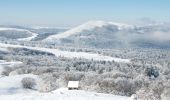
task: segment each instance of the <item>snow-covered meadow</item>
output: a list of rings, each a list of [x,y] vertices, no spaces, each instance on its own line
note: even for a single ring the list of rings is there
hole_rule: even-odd
[[[93,53],[79,52],[75,52],[63,51],[56,49],[47,48],[37,47],[32,47],[26,46],[16,45],[6,44],[0,43],[0,47],[5,48],[9,47],[18,48],[27,48],[29,49],[42,51],[51,53],[58,57],[59,56],[61,56],[69,58],[78,58],[91,59],[101,61],[110,61],[121,62],[130,63],[130,60],[128,59],[114,58],[116,57],[105,56]]]

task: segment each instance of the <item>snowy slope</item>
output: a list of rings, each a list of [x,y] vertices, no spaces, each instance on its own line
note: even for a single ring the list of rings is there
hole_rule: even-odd
[[[0,97],[1,99],[1,95],[7,95],[11,94],[15,95],[13,94],[24,93],[28,93],[34,91],[32,90],[23,89],[21,82],[21,80],[25,77],[30,77],[35,79],[36,81],[38,78],[38,76],[30,74],[26,74],[22,75],[8,76],[0,77]],[[8,96],[7,97],[8,99]]]
[[[130,63],[130,60],[128,59],[114,58],[115,57],[105,56],[93,53],[79,52],[75,52],[63,51],[56,49],[47,48],[33,47],[24,46],[16,45],[6,44],[0,43],[0,47],[12,47],[16,48],[20,47],[18,48],[24,48],[22,47],[26,48],[36,50],[48,52],[53,54],[57,56],[61,56],[69,58],[79,58],[90,59],[102,61],[112,61],[121,62]]]
[[[31,37],[23,38],[18,39],[18,40],[23,41],[30,41],[36,37],[37,37],[38,34],[25,29],[12,28],[0,27],[0,31],[6,31],[10,30],[13,31],[11,30],[18,31],[27,32],[31,34],[32,36]]]
[[[105,94],[92,92],[88,92],[80,90],[72,90],[62,89],[58,89],[58,90],[48,93],[39,93],[35,92],[27,94],[23,94],[7,95],[0,95],[1,100],[129,100],[129,97],[117,96],[109,94]]]
[[[19,93],[25,93],[30,92],[32,91],[23,89],[22,84],[21,86],[21,82],[22,78],[26,77],[30,77],[36,79],[37,79],[37,76],[36,75],[28,74],[21,75],[9,76],[2,76],[1,74],[4,69],[4,68],[8,66],[9,67],[14,67],[12,66],[22,64],[22,62],[18,62],[17,60],[17,62],[13,61],[9,62],[2,60],[0,60],[0,95],[14,94]]]
[[[44,40],[49,40],[58,39],[65,38],[75,34],[77,34],[85,30],[88,30],[93,29],[97,27],[101,27],[107,25],[113,25],[118,27],[118,29],[121,29],[133,27],[130,25],[123,24],[111,22],[97,21],[90,21],[86,23],[74,28],[67,31],[66,32],[54,35],[51,36]]]

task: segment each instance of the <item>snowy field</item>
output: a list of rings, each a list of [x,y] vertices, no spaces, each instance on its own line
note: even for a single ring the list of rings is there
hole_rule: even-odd
[[[23,93],[30,93],[34,90],[28,90],[23,88],[21,82],[21,80],[25,77],[30,77],[36,79],[38,79],[36,75],[29,74],[25,74],[23,75],[19,75],[9,76],[5,76],[0,78],[0,96],[3,95],[12,95],[21,93],[25,94]]]
[[[9,47],[18,48],[27,48],[29,49],[42,51],[51,53],[55,55],[56,56],[61,56],[69,58],[78,58],[91,59],[101,61],[110,61],[121,62],[130,63],[130,60],[128,59],[114,58],[115,57],[105,56],[93,53],[79,52],[75,52],[63,51],[56,49],[46,48],[36,47],[32,47],[17,45],[6,44],[0,43],[0,47],[5,48]]]
[[[130,100],[129,97],[117,96],[109,94],[105,94],[92,92],[88,92],[80,90],[67,90],[66,88],[63,88],[56,90],[52,92],[46,93],[33,92],[35,91],[31,92],[33,93],[28,92],[30,93],[21,93],[13,95],[0,95],[1,100]]]

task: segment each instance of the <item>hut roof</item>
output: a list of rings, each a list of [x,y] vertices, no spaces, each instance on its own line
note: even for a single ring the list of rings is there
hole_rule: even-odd
[[[68,84],[68,88],[78,88],[79,86],[79,81],[69,81]]]

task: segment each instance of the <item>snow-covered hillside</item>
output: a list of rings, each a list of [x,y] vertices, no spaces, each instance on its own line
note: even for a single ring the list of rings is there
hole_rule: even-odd
[[[37,47],[32,47],[24,46],[16,45],[6,44],[0,43],[0,47],[4,48],[5,46],[5,48],[9,47],[20,48],[26,48],[36,50],[48,52],[54,54],[56,56],[61,56],[69,58],[78,58],[91,59],[101,61],[110,61],[123,62],[128,63],[131,61],[128,59],[114,58],[115,57],[105,56],[93,53],[79,52],[75,52],[63,51],[56,49],[45,48]]]
[[[129,28],[134,26],[123,24],[111,22],[97,21],[90,21],[88,22],[87,22],[77,27],[71,29],[63,33],[58,34],[54,35],[51,36],[46,39],[47,40],[59,39],[68,37],[72,35],[74,35],[86,30],[90,30],[93,29],[97,27],[101,27],[105,26],[110,25],[116,26],[119,30],[126,28]]]
[[[32,35],[29,37],[24,38],[20,38],[17,40],[24,41],[29,41],[35,38],[35,36],[36,38],[38,34],[25,29],[13,28],[0,27],[0,31],[15,31],[22,32],[26,32]]]

